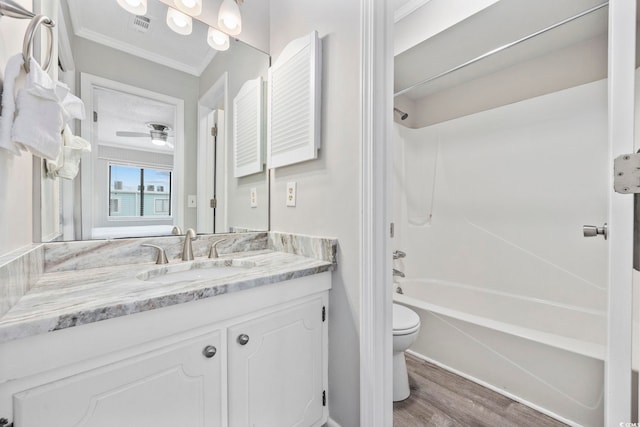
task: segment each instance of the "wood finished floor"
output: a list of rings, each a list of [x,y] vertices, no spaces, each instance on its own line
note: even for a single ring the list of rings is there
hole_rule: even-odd
[[[404,401],[394,403],[394,427],[432,426],[439,427],[505,427],[509,426],[526,427],[558,427],[567,425],[502,395],[427,362],[407,354],[406,356],[411,392],[411,396]]]

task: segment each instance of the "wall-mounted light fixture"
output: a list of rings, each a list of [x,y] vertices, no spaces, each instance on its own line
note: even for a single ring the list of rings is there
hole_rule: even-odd
[[[209,26],[207,37],[208,44],[213,48],[222,51],[229,49],[230,44],[229,35],[236,35],[240,34],[242,27],[241,17],[239,7],[243,2],[243,0],[223,0],[218,13],[218,23],[220,30]],[[175,32],[182,35],[188,35],[192,33],[193,27],[192,17],[202,14],[202,0],[173,0],[177,9],[168,6],[166,21],[167,25]],[[142,16],[146,14],[147,10],[147,0],[117,0],[117,3],[124,9],[133,14]]]
[[[230,35],[234,36],[240,34],[242,27],[241,17],[239,7],[243,0],[223,0],[218,13],[218,25],[221,30]]]
[[[230,45],[229,36],[221,31],[211,27],[209,27],[208,31],[207,40],[208,44],[213,48],[220,51],[224,51],[228,49]]]
[[[174,5],[175,3],[176,8],[183,12],[192,16],[193,17],[199,16],[202,12],[202,0],[174,0]]]
[[[147,0],[117,0],[117,3],[124,9],[133,14],[142,15],[146,14],[147,10]]]
[[[173,8],[169,7],[167,11],[167,15],[166,22],[169,27],[175,32],[182,35],[187,35],[191,34],[192,30],[192,17]]]

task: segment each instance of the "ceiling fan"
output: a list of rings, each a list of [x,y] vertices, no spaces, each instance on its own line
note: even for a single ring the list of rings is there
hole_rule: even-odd
[[[150,128],[149,132],[145,132],[117,131],[115,136],[124,137],[140,137],[151,138],[151,142],[156,145],[161,146],[166,146],[172,149],[174,148],[173,144],[168,141],[169,136],[167,132],[171,130],[171,127],[165,124],[159,123],[150,122],[145,124]]]

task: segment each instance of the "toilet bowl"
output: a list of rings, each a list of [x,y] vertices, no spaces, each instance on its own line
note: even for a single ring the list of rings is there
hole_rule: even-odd
[[[420,319],[417,313],[407,307],[394,303],[393,308],[393,401],[400,401],[408,398],[410,394],[407,369],[404,352],[415,342],[420,328]]]

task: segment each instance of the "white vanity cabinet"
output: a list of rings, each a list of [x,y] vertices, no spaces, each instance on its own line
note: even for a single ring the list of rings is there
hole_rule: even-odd
[[[0,376],[12,379],[0,383],[0,417],[7,417],[17,427],[100,427],[104,426],[159,427],[239,427],[262,426],[266,427],[321,426],[328,420],[327,391],[328,290],[331,286],[330,272],[326,272],[234,293],[80,326],[0,345],[0,355],[6,350],[5,366],[0,366]]]
[[[254,319],[231,326],[227,334],[228,357],[229,427],[264,426],[320,426],[327,420],[326,399],[326,338],[326,305],[321,297],[277,312],[258,319]]]
[[[221,426],[221,357],[217,352],[220,347],[220,331],[213,332],[174,343],[121,361],[84,372],[21,392],[14,395],[15,426],[25,427],[116,426]]]

